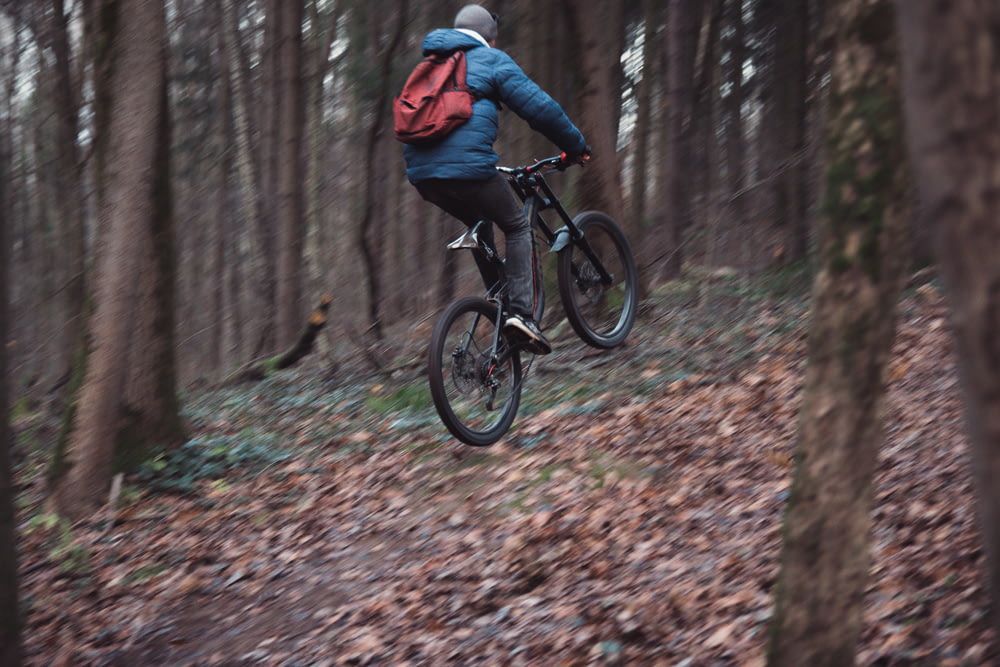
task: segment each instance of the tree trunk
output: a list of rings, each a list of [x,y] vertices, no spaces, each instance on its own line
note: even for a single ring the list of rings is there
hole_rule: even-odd
[[[303,182],[305,174],[302,149],[303,143],[302,130],[305,118],[304,91],[301,73],[302,57],[302,30],[303,8],[302,0],[286,0],[280,3],[280,15],[277,26],[277,85],[275,101],[277,115],[276,184],[275,207],[277,230],[276,303],[276,337],[279,348],[289,345],[296,339],[302,311],[302,270],[304,233],[304,197]]]
[[[607,57],[607,53],[620,54],[620,36],[608,28],[618,26],[620,22],[614,13],[621,10],[616,3],[600,3],[565,0],[564,5],[568,13],[572,48],[575,55],[571,60],[581,69],[577,78],[580,83],[577,96],[579,113],[578,123],[595,156],[593,163],[578,175],[578,189],[581,209],[599,209],[622,223],[627,232],[635,239],[635,229],[631,222],[623,220],[622,178],[617,152],[617,123],[621,97],[620,90],[616,89],[620,59]]]
[[[772,71],[772,85],[774,101],[772,126],[777,135],[777,147],[778,157],[773,166],[776,170],[774,183],[775,207],[775,218],[785,226],[785,247],[788,258],[793,260],[805,257],[809,251],[808,188],[809,163],[806,159],[807,133],[806,103],[808,70],[806,41],[808,28],[809,3],[798,0],[782,0],[777,19],[775,66]]]
[[[0,665],[15,667],[21,664],[20,653],[20,617],[19,613],[16,538],[16,522],[10,453],[13,442],[10,428],[9,413],[8,363],[7,356],[9,299],[8,278],[10,253],[7,233],[9,204],[7,189],[9,176],[7,172],[11,154],[9,143],[8,127],[5,118],[0,126]]]
[[[729,90],[725,105],[725,133],[726,179],[731,196],[731,218],[735,227],[742,228],[745,221],[745,202],[742,193],[744,187],[745,163],[745,145],[743,115],[744,102],[743,69],[746,61],[745,36],[742,0],[728,0],[726,4],[729,28],[728,51],[730,60],[726,75],[729,86]]]
[[[519,2],[510,10],[504,12],[499,24],[498,47],[508,52],[525,72],[542,88],[563,104],[569,100],[560,98],[557,88],[559,78],[574,80],[562,65],[560,37],[562,32],[555,24],[562,18],[560,13],[541,3],[531,3]],[[504,118],[502,113],[498,137],[497,148],[504,164],[526,163],[533,156],[548,155],[553,148],[550,142],[523,122],[513,122],[513,118]]]
[[[250,110],[253,104],[240,40],[239,21],[234,0],[219,0],[221,4],[223,27],[221,31],[226,66],[224,70],[231,108],[231,138],[239,204],[228,218],[231,262],[227,268],[227,288],[232,316],[231,338],[235,356],[242,358],[248,353],[247,331],[256,329],[258,324],[266,330],[271,326],[271,303],[268,298],[272,277],[269,269],[262,198],[261,194],[263,171],[254,155],[253,146],[255,130]],[[244,322],[243,313],[255,310],[268,312]],[[244,290],[243,285],[254,285],[260,289]]]
[[[325,178],[324,162],[329,141],[324,118],[326,111],[325,81],[332,70],[330,62],[333,46],[339,38],[338,24],[343,3],[334,1],[331,7],[321,8],[322,0],[310,0],[308,7],[311,30],[305,39],[304,56],[307,63],[304,79],[305,107],[307,133],[304,141],[307,157],[304,161],[305,183],[304,205],[305,209],[305,264],[311,282],[305,288],[310,294],[330,288],[329,266],[333,258],[327,249],[330,232],[325,224],[324,202],[321,196],[324,192]]]
[[[653,0],[643,0],[642,5],[643,42],[642,61],[642,77],[636,92],[636,116],[634,132],[634,167],[630,186],[631,196],[628,219],[634,225],[629,235],[633,243],[641,252],[643,245],[639,243],[646,216],[647,191],[651,182],[649,175],[651,136],[651,112],[653,83],[652,76],[656,70],[654,62],[658,56],[659,44],[657,37],[658,19],[657,2]],[[644,266],[648,258],[641,255],[638,259],[640,266]]]
[[[691,174],[689,181],[692,186],[692,197],[700,197],[702,204],[697,214],[697,221],[710,225],[712,216],[708,205],[714,193],[715,186],[719,181],[717,175],[720,169],[719,152],[719,143],[716,130],[717,120],[719,80],[718,53],[723,4],[721,0],[712,0],[701,4],[694,52],[691,131],[697,151],[692,149],[687,169]]]
[[[395,23],[392,33],[386,36],[383,44],[376,42],[371,46],[375,50],[374,61],[378,66],[378,87],[373,106],[374,113],[367,131],[364,164],[364,190],[363,209],[358,232],[358,241],[368,280],[368,317],[371,330],[376,340],[383,340],[385,323],[382,311],[384,296],[384,234],[388,233],[384,225],[378,224],[377,215],[381,194],[379,188],[383,185],[379,177],[379,144],[387,116],[390,99],[390,81],[393,63],[403,42],[409,11],[409,2],[398,2],[395,11]]]
[[[655,129],[651,140],[653,147],[651,158],[651,167],[655,174],[654,185],[648,195],[648,219],[641,243],[637,244],[637,257],[641,257],[645,251],[651,255],[647,258],[650,282],[655,280],[664,270],[656,264],[665,264],[665,230],[670,201],[669,192],[672,165],[670,160],[671,136],[669,122],[672,112],[671,103],[673,99],[669,89],[668,73],[669,67],[669,47],[664,37],[659,45],[655,62],[644,66],[644,75],[653,86],[653,105],[650,122]],[[656,19],[662,27],[664,35],[668,35],[671,6],[667,3],[657,3]]]
[[[149,128],[156,134],[148,140],[155,143],[155,154],[148,172],[152,177],[148,217],[144,221],[146,229],[142,235],[142,260],[138,280],[138,300],[133,313],[129,346],[128,377],[125,392],[125,417],[116,447],[115,469],[127,469],[143,460],[152,452],[180,444],[184,435],[180,420],[176,388],[175,327],[175,298],[176,254],[170,166],[170,122],[166,59],[161,64],[160,106],[155,118],[158,124]]]
[[[280,86],[280,43],[282,36],[281,22],[283,18],[282,0],[269,0],[265,3],[266,9],[263,49],[260,55],[258,95],[255,99],[248,89],[248,102],[256,104],[259,145],[257,156],[259,164],[257,236],[259,293],[254,301],[258,310],[258,338],[254,351],[254,357],[266,350],[275,349],[277,314],[276,303],[278,251],[277,195],[278,191],[280,128],[279,124]]]
[[[214,372],[225,364],[224,346],[226,341],[227,304],[225,300],[227,231],[226,219],[236,207],[238,197],[235,196],[232,179],[234,168],[233,152],[227,149],[233,135],[232,110],[232,90],[228,59],[225,46],[225,14],[221,1],[215,0],[209,9],[214,29],[212,39],[215,70],[219,74],[218,93],[213,114],[214,141],[218,147],[219,161],[212,173],[215,195],[210,206],[208,264],[207,274],[209,283],[207,291],[209,340],[208,344],[207,365]]]
[[[979,519],[984,539],[987,573],[992,596],[993,627],[1000,638],[1000,317],[1000,224],[997,214],[1000,185],[1000,135],[996,132],[1000,124],[1000,45],[995,36],[1000,21],[1000,6],[993,2],[908,0],[898,2],[906,97],[906,114],[910,149],[922,214],[928,228],[934,231],[938,260],[951,310],[978,500]]]
[[[89,349],[81,370],[83,382],[70,408],[68,440],[53,464],[52,478],[56,510],[75,518],[99,506],[114,471],[115,457],[178,438],[180,430],[174,386],[172,297],[172,238],[169,180],[169,129],[165,46],[166,28],[163,4],[138,0],[109,0],[104,6],[100,30],[110,47],[108,68],[101,84],[110,86],[106,155],[101,157],[99,216],[103,243],[98,253],[93,315],[89,327]],[[133,341],[133,327],[142,338]]]
[[[852,665],[861,625],[862,602],[867,579],[872,481],[878,447],[883,437],[884,378],[894,332],[896,306],[907,262],[907,182],[898,95],[898,74],[891,0],[843,0],[833,12],[834,46],[838,55],[832,76],[831,100],[826,135],[828,150],[820,268],[814,283],[808,366],[799,417],[799,440],[794,474],[784,520],[784,536],[768,656],[769,665]]]
[[[68,28],[62,0],[51,0],[51,44],[55,58],[55,116],[57,125],[56,140],[56,187],[59,194],[53,199],[61,231],[59,244],[61,289],[63,296],[65,329],[58,353],[61,367],[68,369],[75,349],[83,345],[85,297],[85,207],[82,192],[82,171],[77,143],[78,127],[78,108],[71,66]]]
[[[666,253],[659,277],[670,279],[678,277],[681,273],[683,262],[682,244],[683,232],[691,219],[690,178],[690,165],[694,67],[698,16],[696,10],[700,3],[689,0],[668,0],[668,46],[667,83],[669,111],[667,123],[666,189],[667,209],[659,223]]]

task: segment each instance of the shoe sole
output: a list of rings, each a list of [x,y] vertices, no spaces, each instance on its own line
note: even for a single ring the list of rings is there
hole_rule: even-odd
[[[551,353],[551,346],[547,345],[543,342],[538,340],[527,331],[514,324],[507,324],[504,328],[504,333],[515,343],[523,349],[533,354],[540,355],[545,355]]]

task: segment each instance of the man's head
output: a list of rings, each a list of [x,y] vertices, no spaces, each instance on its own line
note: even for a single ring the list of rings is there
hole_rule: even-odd
[[[496,17],[480,5],[470,4],[463,7],[458,13],[455,18],[455,28],[470,29],[479,33],[486,41],[491,43],[495,42],[497,35],[497,22]]]

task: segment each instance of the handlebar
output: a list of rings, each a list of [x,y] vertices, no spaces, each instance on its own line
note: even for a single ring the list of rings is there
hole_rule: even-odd
[[[529,165],[514,167],[497,166],[497,170],[503,173],[511,175],[528,175],[544,169],[564,170],[570,166],[577,164],[583,165],[588,161],[590,157],[589,153],[585,153],[580,159],[574,160],[570,160],[567,154],[564,152],[559,155],[543,159]]]

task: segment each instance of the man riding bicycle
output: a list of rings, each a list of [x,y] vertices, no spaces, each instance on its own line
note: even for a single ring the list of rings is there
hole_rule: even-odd
[[[425,37],[422,48],[424,56],[464,50],[467,64],[467,85],[476,97],[472,117],[438,142],[428,145],[405,145],[404,150],[408,178],[424,199],[436,205],[471,228],[480,220],[490,220],[504,232],[506,242],[505,265],[511,314],[504,324],[504,333],[523,344],[524,349],[536,354],[548,354],[552,349],[533,317],[533,283],[531,229],[520,203],[496,168],[499,158],[492,147],[497,137],[500,104],[505,105],[560,148],[570,161],[585,161],[589,156],[589,149],[581,132],[570,120],[558,103],[525,74],[509,55],[495,48],[498,18],[479,5],[466,5],[456,15],[454,29],[436,29]],[[484,271],[484,279],[489,283],[490,275]]]

